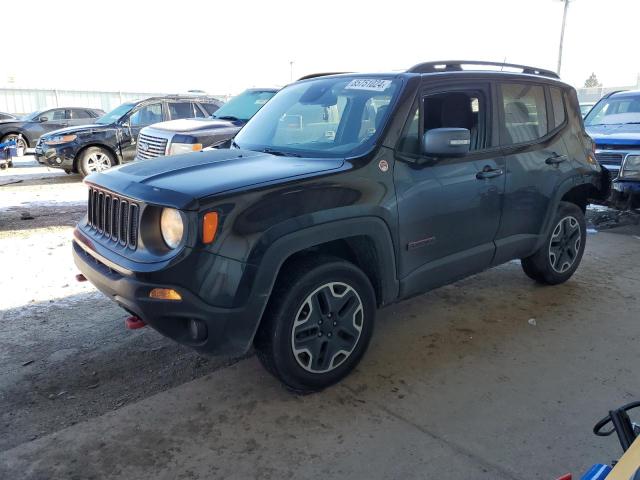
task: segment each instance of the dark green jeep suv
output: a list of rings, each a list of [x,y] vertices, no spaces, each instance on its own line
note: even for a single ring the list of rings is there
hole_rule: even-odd
[[[290,388],[305,392],[322,389],[346,376],[362,358],[371,337],[377,309],[514,259],[521,259],[525,274],[540,283],[557,284],[568,280],[579,266],[587,240],[584,213],[590,199],[603,199],[609,186],[593,153],[593,143],[585,133],[575,91],[551,72],[526,66],[450,61],[419,64],[403,73],[319,75],[288,85],[273,97],[237,135],[231,149],[138,162],[89,176],[88,214],[76,227],[73,248],[75,262],[87,279],[134,316],[174,340],[209,354],[239,355],[254,347],[266,368]]]

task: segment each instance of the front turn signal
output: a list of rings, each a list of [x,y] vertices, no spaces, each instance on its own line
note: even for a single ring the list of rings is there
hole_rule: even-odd
[[[218,212],[209,212],[204,215],[203,223],[203,227],[202,240],[204,244],[209,244],[213,242],[215,238],[218,226]]]
[[[150,291],[149,296],[150,298],[162,300],[171,300],[176,301],[183,300],[181,296],[177,291],[173,289],[163,288],[155,288]]]

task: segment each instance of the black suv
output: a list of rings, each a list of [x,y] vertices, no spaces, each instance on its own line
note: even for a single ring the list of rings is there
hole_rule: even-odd
[[[136,102],[125,103],[99,118],[93,123],[85,122],[80,126],[56,130],[41,137],[36,146],[36,157],[39,162],[51,167],[64,169],[67,173],[76,172],[85,176],[91,173],[103,171],[115,165],[132,161],[136,153],[136,143],[139,132],[143,127],[170,119],[193,118],[205,118],[214,113],[224,103],[212,97],[201,97],[172,95],[164,97],[154,97]]]
[[[372,334],[376,309],[514,259],[521,259],[524,272],[539,283],[556,284],[569,280],[579,265],[587,240],[584,213],[588,201],[608,195],[607,180],[593,154],[593,143],[584,131],[575,90],[549,71],[512,65],[489,65],[479,62],[422,63],[402,73],[327,75],[294,83],[281,90],[238,132],[231,149],[137,163],[85,179],[89,189],[88,216],[77,225],[73,247],[75,263],[89,280],[126,310],[172,339],[206,353],[238,355],[254,346],[266,368],[292,389],[303,392],[319,390],[343,378],[360,361]]]

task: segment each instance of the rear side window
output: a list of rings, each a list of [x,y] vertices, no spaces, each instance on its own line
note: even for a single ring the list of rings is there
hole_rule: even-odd
[[[501,130],[501,145],[507,145],[523,143],[534,141],[544,136],[548,131],[544,91],[543,86],[527,84],[515,84],[510,83],[501,85],[503,112],[503,124]]]
[[[551,87],[550,89],[554,118],[554,127],[558,127],[564,123],[566,116],[562,90],[555,87]]]
[[[193,106],[192,102],[181,102],[179,103],[169,103],[168,105],[171,119],[181,119],[192,118],[194,117]]]
[[[218,104],[214,103],[202,103],[201,106],[206,110],[209,115],[211,115],[217,111],[220,108]]]
[[[74,109],[70,110],[71,117],[69,118],[74,119],[85,119],[92,118],[92,117],[88,112],[88,111],[80,109]]]

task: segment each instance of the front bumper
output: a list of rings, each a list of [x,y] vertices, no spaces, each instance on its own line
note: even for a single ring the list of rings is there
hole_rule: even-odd
[[[200,352],[215,355],[235,356],[243,354],[250,348],[266,301],[262,303],[258,295],[254,297],[242,308],[225,308],[210,305],[192,292],[184,288],[163,283],[157,283],[146,280],[142,281],[133,274],[126,275],[115,270],[100,260],[98,254],[74,238],[73,245],[73,255],[75,264],[87,279],[102,292],[127,311],[139,317],[160,333],[180,343],[191,347]],[[154,288],[172,288],[178,291],[183,298],[179,301],[160,300],[149,298],[149,292]],[[194,330],[194,321],[198,328]]]
[[[640,208],[640,181],[628,180],[623,180],[617,177],[612,184],[612,201],[617,207],[626,208]]]
[[[42,164],[49,167],[70,170],[74,170],[74,162],[78,148],[72,144],[64,144],[57,146],[48,146],[40,142],[37,143],[35,150],[35,156],[37,161]]]

